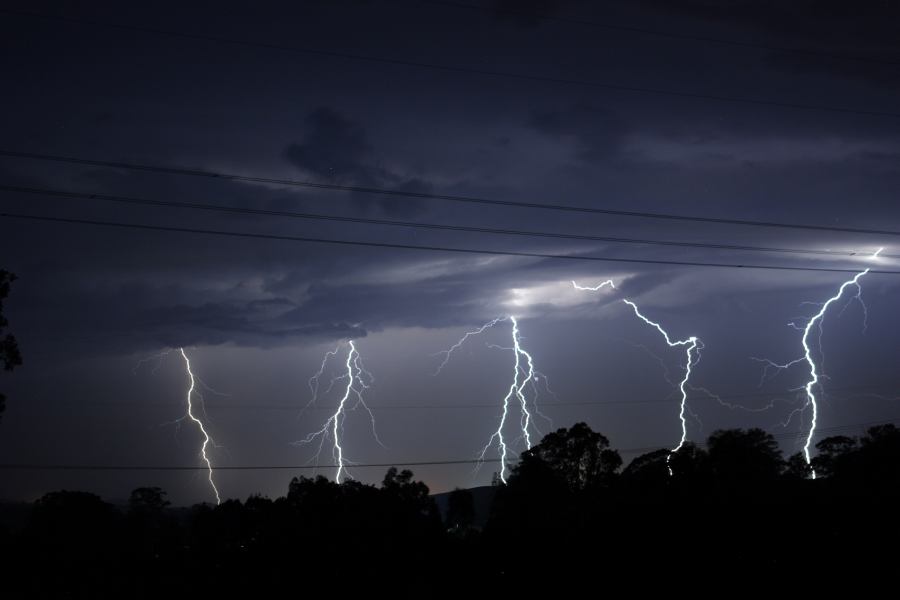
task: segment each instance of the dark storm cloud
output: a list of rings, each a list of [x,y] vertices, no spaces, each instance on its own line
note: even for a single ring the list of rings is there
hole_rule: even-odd
[[[770,50],[764,52],[764,64],[776,71],[782,71],[806,80],[817,75],[827,75],[850,84],[864,82],[873,88],[893,92],[897,90],[897,74],[900,66],[900,38],[896,34],[900,21],[900,7],[896,3],[873,0],[850,2],[839,0],[822,0],[803,2],[754,1],[740,0],[721,2],[714,0],[697,0],[675,3],[656,0],[642,2],[665,14],[691,17],[709,25],[726,24],[747,30],[734,36],[733,40],[772,46]],[[783,51],[778,48],[796,49],[800,52]]]
[[[629,128],[621,117],[611,110],[584,104],[579,104],[560,110],[533,111],[529,125],[542,134],[571,140],[576,144],[578,158],[583,161],[590,162],[610,157],[620,152],[625,135],[629,132]]]
[[[541,17],[559,15],[568,5],[577,4],[576,2],[564,0],[492,0],[491,7],[494,18],[499,21],[505,21],[522,26],[533,27],[541,24],[546,20]]]
[[[288,160],[298,167],[328,180],[337,181],[347,181],[368,180],[372,178],[370,168],[361,164],[367,159],[373,150],[366,138],[365,130],[361,125],[326,107],[318,107],[305,117],[307,131],[304,140],[300,143],[291,144],[285,151]]]
[[[837,78],[851,84],[864,83],[873,90],[895,93],[900,89],[900,45],[895,46],[883,46],[876,50],[879,56],[889,56],[894,53],[898,58],[888,58],[896,64],[873,63],[865,61],[830,59],[801,54],[784,52],[772,52],[766,59],[766,65],[775,70],[782,71],[800,77],[805,77],[818,74]]]
[[[305,118],[306,134],[301,142],[290,144],[285,151],[285,156],[294,166],[317,177],[319,181],[338,184],[395,189],[413,193],[426,193],[432,191],[432,185],[418,177],[402,175],[385,166],[379,159],[362,125],[328,107],[317,107]],[[387,196],[379,200],[378,204],[385,214],[408,216],[421,211],[420,204],[410,199],[398,199]],[[360,207],[372,207],[371,198],[359,200]]]
[[[190,287],[189,282],[178,285],[155,286],[149,283],[131,283],[109,286],[102,290],[79,289],[75,287],[57,286],[56,290],[39,290],[33,286],[22,286],[26,300],[31,299],[32,309],[40,318],[32,324],[28,316],[22,325],[31,329],[35,340],[65,340],[69,345],[87,353],[129,353],[167,347],[231,344],[263,348],[281,346],[301,340],[306,342],[365,337],[366,331],[358,326],[319,311],[315,320],[298,308],[298,302],[287,298],[242,299],[226,292],[212,292]],[[59,311],[58,299],[66,297],[65,311]]]
[[[257,301],[245,303],[211,302],[196,306],[181,305],[149,309],[134,316],[132,322],[146,333],[149,348],[156,344],[167,347],[214,345],[229,343],[245,346],[264,347],[281,346],[302,340],[306,343],[363,337],[367,334],[364,329],[346,322],[328,322],[312,323],[295,312],[294,303],[284,300],[274,300],[270,303]]]
[[[760,29],[816,37],[833,45],[842,43],[849,39],[867,42],[896,39],[891,33],[892,23],[900,17],[900,8],[894,3],[877,0],[862,0],[854,2],[847,2],[840,0],[811,0],[799,2],[781,2],[777,0],[689,0],[675,3],[662,0],[644,0],[638,4],[651,7],[665,14],[677,14],[714,21],[751,24]]]

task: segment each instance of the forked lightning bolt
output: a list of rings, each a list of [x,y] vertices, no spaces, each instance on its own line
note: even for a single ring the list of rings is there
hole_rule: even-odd
[[[679,384],[679,389],[681,393],[680,411],[679,415],[682,433],[678,444],[670,452],[677,452],[686,442],[687,437],[686,418],[689,380],[691,376],[693,368],[700,359],[700,352],[704,347],[702,341],[694,335],[682,340],[672,340],[667,331],[662,328],[660,324],[650,320],[642,314],[636,304],[628,299],[623,299],[624,303],[631,307],[636,316],[647,324],[653,327],[661,333],[669,347],[686,347],[686,358],[685,373]],[[578,290],[597,291],[607,286],[617,289],[611,280],[607,280],[595,286],[591,287],[581,286],[572,280],[573,287]],[[669,468],[669,475],[673,474],[671,468]],[[670,453],[667,459],[667,464],[671,457]]]
[[[320,379],[324,374],[329,359],[337,355],[340,350],[340,344],[335,349],[327,352],[324,355],[319,369],[308,381],[308,386],[310,390],[310,399],[297,417],[299,418],[310,407],[316,403],[318,399],[320,386]],[[342,377],[332,378],[328,387],[323,393],[328,393],[332,388],[335,382]]]
[[[803,331],[802,344],[804,352],[803,356],[786,363],[780,364],[767,359],[751,357],[755,360],[765,363],[766,369],[773,368],[777,370],[787,369],[796,364],[803,362],[808,364],[810,372],[810,378],[803,387],[806,397],[806,403],[795,412],[804,410],[810,406],[812,410],[811,421],[803,449],[804,456],[807,464],[811,464],[810,447],[815,434],[818,417],[818,405],[815,389],[822,376],[812,355],[812,350],[810,346],[810,335],[814,328],[818,330],[820,340],[822,333],[822,324],[829,307],[840,299],[848,287],[856,287],[855,299],[862,303],[861,294],[862,289],[858,281],[871,270],[867,268],[842,284],[835,295],[822,304],[819,311],[809,319],[804,327],[800,327],[792,322],[787,325],[791,327]],[[870,258],[876,259],[884,248],[879,248]],[[811,470],[812,479],[816,478],[815,470]],[[865,304],[863,304],[864,315],[866,315]]]
[[[186,417],[196,423],[204,438],[201,450],[201,456],[207,467],[209,483],[215,495],[217,505],[221,503],[221,499],[213,478],[213,468],[207,452],[207,447],[211,444],[215,445],[204,426],[201,420],[194,415],[192,401],[196,386],[195,377],[192,370],[190,361],[184,349],[180,348],[180,352],[185,362],[186,371],[189,377],[190,385],[186,395],[187,411]]]
[[[682,434],[678,444],[671,450],[676,453],[685,444],[687,436],[686,421],[686,411],[688,394],[687,387],[693,368],[700,359],[700,352],[704,347],[701,340],[695,336],[691,336],[684,340],[671,340],[667,332],[657,323],[650,320],[641,314],[636,304],[625,298],[625,303],[631,306],[636,316],[659,331],[663,336],[667,344],[671,347],[685,346],[686,350],[686,357],[685,374],[679,385],[681,397],[679,418],[681,422]],[[667,458],[667,464],[671,457],[671,453]],[[671,467],[668,473],[672,474]]]
[[[363,392],[368,389],[373,380],[372,376],[363,365],[358,351],[352,339],[348,344],[348,351],[343,374],[333,378],[325,393],[331,389],[335,382],[346,380],[346,387],[335,411],[326,421],[321,429],[309,434],[306,438],[293,444],[298,445],[308,444],[319,438],[319,446],[315,459],[319,458],[325,442],[329,437],[332,441],[332,455],[337,468],[334,480],[339,484],[344,476],[352,478],[346,468],[353,463],[347,460],[342,443],[343,426],[347,411],[363,407],[370,416],[373,435],[378,443],[383,446],[377,434],[374,415],[364,399]],[[321,378],[325,372],[328,360],[339,353],[340,347],[328,352],[324,356],[319,371],[308,381],[313,396],[307,405],[308,407],[317,400]],[[350,399],[355,396],[355,403]]]
[[[535,385],[535,381],[542,376],[535,370],[532,356],[523,348],[517,319],[512,316],[497,318],[472,331],[466,332],[452,347],[438,354],[445,356],[434,375],[438,375],[450,359],[453,352],[461,347],[470,337],[480,334],[501,322],[510,321],[512,328],[512,350],[515,358],[512,383],[502,401],[502,411],[498,426],[480,453],[479,458],[482,461],[496,440],[499,450],[501,462],[500,478],[503,483],[507,483],[507,461],[511,451],[504,435],[504,430],[510,410],[510,405],[514,398],[518,400],[521,413],[520,424],[521,435],[528,449],[532,448],[531,435],[532,428],[538,432],[532,413],[528,406],[527,387]],[[535,404],[534,412],[540,415]]]

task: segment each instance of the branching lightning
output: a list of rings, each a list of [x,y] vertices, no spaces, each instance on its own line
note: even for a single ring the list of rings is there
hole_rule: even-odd
[[[308,381],[308,386],[310,390],[310,399],[298,415],[298,419],[303,415],[305,411],[317,402],[319,396],[320,382],[321,377],[324,375],[329,359],[337,355],[340,350],[340,344],[335,349],[327,352],[324,355],[319,369]],[[347,375],[332,378],[327,388],[323,393],[327,394],[333,387],[336,381]]]
[[[514,399],[518,400],[520,412],[519,428],[527,450],[532,447],[531,431],[540,432],[534,421],[534,414],[544,417],[537,408],[537,381],[543,378],[545,388],[550,392],[546,377],[535,370],[532,356],[523,347],[517,319],[513,316],[497,318],[472,331],[467,332],[454,344],[448,349],[437,354],[444,357],[434,375],[439,374],[449,361],[453,352],[459,349],[469,338],[478,335],[500,323],[508,320],[512,327],[512,346],[508,348],[492,345],[490,347],[513,351],[514,355],[513,377],[509,388],[502,401],[502,410],[498,426],[491,436],[479,455],[479,460],[483,461],[485,456],[496,441],[501,459],[500,478],[503,483],[507,482],[507,462],[512,451],[510,445],[504,436],[504,431],[510,411],[510,406]],[[527,390],[530,386],[534,390],[535,396],[533,407],[529,410]]]
[[[803,356],[786,363],[778,363],[764,358],[750,357],[754,360],[764,363],[763,382],[770,369],[778,371],[785,370],[797,364],[804,362],[809,366],[810,378],[802,388],[805,392],[806,400],[805,404],[791,412],[786,423],[790,422],[794,415],[802,412],[809,406],[812,410],[811,421],[803,449],[804,456],[807,464],[811,464],[810,447],[815,434],[818,418],[818,403],[815,390],[821,378],[825,378],[813,357],[810,345],[810,335],[815,328],[818,333],[817,339],[821,355],[821,341],[823,321],[829,307],[839,300],[849,287],[856,287],[856,293],[853,298],[863,306],[864,327],[867,323],[867,311],[861,297],[862,289],[858,281],[871,270],[867,268],[842,284],[835,295],[821,305],[819,311],[808,320],[805,326],[801,327],[793,322],[788,323],[788,327],[803,331],[802,344],[804,352]],[[879,248],[870,258],[877,259],[883,248]],[[812,479],[816,478],[815,469],[811,473]]]
[[[364,400],[363,392],[369,388],[374,379],[372,375],[364,366],[354,342],[350,340],[347,344],[349,348],[342,375],[334,377],[324,393],[328,392],[336,382],[346,380],[346,387],[335,411],[326,421],[321,428],[293,444],[300,445],[310,444],[318,438],[319,444],[315,459],[318,460],[326,440],[332,439],[332,455],[337,468],[334,480],[339,484],[344,476],[352,478],[347,468],[353,463],[346,458],[342,441],[343,428],[347,411],[352,411],[362,407],[369,415],[373,434],[379,445],[384,446],[378,436],[374,414]],[[312,396],[306,407],[307,408],[317,400],[320,386],[320,378],[324,375],[329,359],[337,355],[340,350],[340,346],[324,355],[319,371],[309,379],[309,385]],[[352,402],[351,397],[355,398],[355,403]]]
[[[505,321],[509,317],[499,317],[487,323],[475,330],[467,332],[454,344],[448,349],[437,353],[438,356],[444,356],[442,361],[435,371],[434,375],[439,375],[442,370],[446,365],[448,363],[453,352],[459,349],[470,337],[478,335],[491,328],[501,321]]]
[[[686,351],[685,373],[678,386],[681,393],[680,411],[679,415],[682,433],[679,442],[670,452],[677,452],[685,444],[687,437],[686,415],[689,411],[687,404],[689,382],[693,367],[700,361],[700,353],[704,346],[701,340],[695,336],[691,336],[683,340],[672,340],[667,332],[660,324],[645,317],[634,302],[628,299],[623,299],[624,303],[631,307],[635,315],[644,322],[657,330],[663,337],[669,347],[684,347]],[[607,286],[617,289],[612,280],[606,280],[593,287],[580,286],[573,280],[572,284],[575,289],[589,291],[597,291]],[[667,462],[672,455],[667,456]],[[668,473],[672,474],[671,467]]]
[[[678,452],[687,440],[686,416],[688,394],[687,387],[693,368],[700,359],[700,352],[704,347],[702,341],[694,335],[682,340],[672,340],[669,335],[660,325],[641,314],[636,304],[627,299],[622,300],[632,308],[636,316],[659,331],[663,336],[668,346],[673,347],[678,347],[682,346],[686,348],[686,355],[685,374],[679,385],[681,396],[680,411],[679,416],[681,423],[682,434],[678,444],[671,451]],[[667,457],[667,463],[671,456]]]
[[[211,444],[215,445],[204,426],[201,420],[194,415],[192,398],[195,392],[196,383],[194,374],[192,370],[190,361],[184,349],[180,348],[180,352],[185,362],[186,371],[189,377],[190,385],[186,395],[187,411],[186,417],[196,423],[204,438],[201,450],[201,456],[207,467],[209,483],[215,495],[217,505],[221,503],[221,499],[213,478],[213,468],[207,452],[207,447]]]

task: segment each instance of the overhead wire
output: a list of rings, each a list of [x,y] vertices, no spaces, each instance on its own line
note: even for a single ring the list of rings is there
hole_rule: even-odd
[[[380,242],[306,236],[299,236],[188,227],[182,227],[92,219],[70,218],[10,212],[0,212],[0,219],[112,228],[238,238],[320,244],[448,253],[500,256],[627,264],[639,264],[740,269],[752,269],[799,272],[858,273],[858,269],[847,269],[823,267],[811,267],[780,265],[766,265],[750,263],[714,263],[699,261],[688,261],[617,257],[576,254],[555,254],[536,252],[443,246]],[[869,269],[867,273],[875,275],[900,275],[900,271],[885,269]]]

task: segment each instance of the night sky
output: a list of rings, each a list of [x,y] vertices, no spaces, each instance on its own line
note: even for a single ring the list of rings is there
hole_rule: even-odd
[[[517,316],[523,343],[553,391],[541,397],[541,431],[585,421],[606,435],[625,458],[679,442],[678,389],[685,358],[620,302],[627,296],[678,339],[698,335],[706,346],[690,382],[751,410],[727,409],[699,390],[690,390],[687,439],[701,441],[718,427],[761,427],[777,436],[786,455],[800,450],[811,413],[783,422],[802,402],[809,371],[802,363],[763,382],[760,356],[784,363],[802,356],[801,332],[787,326],[813,314],[853,273],[652,264],[659,261],[900,272],[900,238],[889,235],[640,218],[313,188],[0,156],[0,207],[4,213],[351,241],[652,261],[628,263],[334,245],[0,218],[0,267],[19,275],[4,309],[25,365],[0,377],[8,406],[0,424],[0,463],[6,465],[199,466],[199,432],[182,418],[187,379],[180,355],[158,353],[184,346],[207,389],[205,423],[218,445],[210,454],[215,465],[286,466],[307,464],[316,448],[290,445],[320,427],[339,399],[340,384],[301,415],[323,354],[352,338],[374,380],[367,394],[384,448],[373,439],[365,412],[349,413],[343,438],[346,455],[360,464],[473,460],[494,431],[514,365],[508,321],[469,341],[436,377],[440,355],[465,332],[501,315]],[[286,3],[91,3],[3,2],[0,20],[1,150],[437,195],[856,229],[900,230],[900,9],[888,2],[776,1],[444,2],[334,0]],[[859,434],[866,424],[900,419],[900,379],[896,367],[900,276],[871,273],[860,279],[868,317],[849,292],[826,314],[821,342],[824,357],[819,426],[824,433]],[[203,472],[40,470],[4,470],[0,498],[31,500],[52,489],[83,489],[121,500],[137,485],[162,485],[177,505],[211,500]],[[856,257],[501,235],[218,212],[14,191],[12,187],[246,208],[574,235],[858,253]],[[312,470],[217,471],[222,496],[283,495],[289,478]],[[489,462],[476,475],[471,464],[413,467],[433,491],[487,484],[498,465]],[[593,285],[611,277],[618,291],[576,292],[570,281]],[[363,482],[381,481],[381,467],[353,470]],[[342,353],[324,375],[340,374]]]

